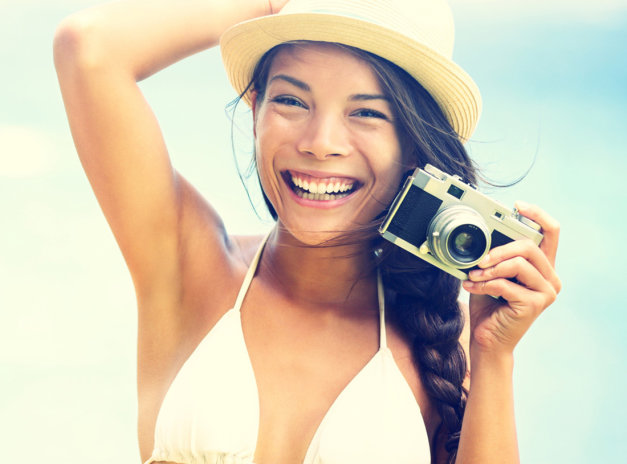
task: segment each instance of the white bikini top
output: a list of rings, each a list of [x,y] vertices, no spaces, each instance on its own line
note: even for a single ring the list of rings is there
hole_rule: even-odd
[[[264,239],[251,264],[240,289],[234,308],[226,312],[200,343],[179,371],[165,396],[157,419],[153,453],[145,464],[164,461],[186,464],[253,464],[259,423],[259,403],[256,381],[242,331],[240,308],[256,270],[265,243]],[[379,275],[378,288],[380,323],[380,348],[337,397],[321,422],[308,448],[303,464],[430,464],[430,447],[420,408],[410,388],[398,367],[386,342],[383,289]]]

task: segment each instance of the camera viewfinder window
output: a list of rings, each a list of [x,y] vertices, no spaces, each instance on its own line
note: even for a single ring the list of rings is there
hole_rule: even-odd
[[[450,185],[449,189],[448,189],[447,193],[453,196],[458,199],[460,199],[463,195],[464,191],[460,188],[454,185]]]

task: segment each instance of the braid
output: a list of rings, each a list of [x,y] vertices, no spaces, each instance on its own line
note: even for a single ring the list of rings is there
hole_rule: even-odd
[[[458,303],[460,284],[459,280],[421,260],[408,252],[382,240],[378,246],[382,251],[377,260],[381,270],[393,321],[410,343],[414,361],[425,389],[437,409],[442,421],[438,433],[446,434],[445,446],[449,464],[455,463],[467,397],[467,392],[463,386],[467,371],[467,363],[465,353],[459,342],[465,321]],[[406,165],[409,169],[429,163],[450,174],[456,174],[470,182],[475,182],[475,169],[461,142],[429,93],[403,70],[390,63],[383,64],[376,60],[372,66],[378,73],[383,86],[392,97],[399,123]],[[438,452],[436,446],[431,454]]]
[[[384,243],[379,266],[381,270],[393,321],[410,343],[414,360],[417,365],[423,385],[434,404],[442,420],[442,430],[448,433],[445,447],[449,455],[449,462],[453,463],[456,455],[466,401],[467,393],[462,384],[466,375],[467,366],[464,352],[459,342],[459,338],[464,326],[464,318],[457,302],[459,291],[459,281],[451,276],[417,259],[402,249]]]

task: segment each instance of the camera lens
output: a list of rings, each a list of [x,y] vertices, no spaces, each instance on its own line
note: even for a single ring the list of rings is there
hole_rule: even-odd
[[[427,242],[430,250],[435,257],[443,263],[449,266],[460,269],[472,267],[483,257],[490,247],[490,232],[482,216],[475,210],[465,205],[456,205],[444,209],[437,214],[430,223],[428,230]]]
[[[459,262],[464,263],[477,261],[484,253],[486,246],[486,240],[483,231],[473,224],[465,224],[458,227],[450,233],[447,244],[448,250],[451,256]]]

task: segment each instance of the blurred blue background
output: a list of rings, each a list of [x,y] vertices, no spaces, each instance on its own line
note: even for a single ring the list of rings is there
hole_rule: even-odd
[[[509,182],[525,171],[537,153],[537,161],[525,180],[510,189],[487,189],[488,193],[508,205],[518,198],[541,205],[563,224],[557,268],[565,286],[556,303],[539,319],[517,349],[515,379],[517,419],[522,460],[531,464],[624,462],[627,451],[624,401],[627,309],[622,268],[625,258],[627,147],[627,2],[623,0],[508,0],[452,0],[457,29],[455,59],[474,77],[484,96],[484,109],[480,125],[468,147],[492,181]],[[69,13],[98,2],[91,0],[0,0],[0,391],[0,433],[3,462],[89,463],[140,462],[136,442],[135,354],[136,314],[131,280],[116,245],[83,174],[70,137],[52,63],[51,43],[56,24]],[[234,97],[215,49],[189,58],[141,84],[159,118],[176,167],[215,205],[232,233],[266,230],[270,224],[257,219],[237,178],[224,106]],[[236,144],[246,151],[251,142],[238,135]]]

